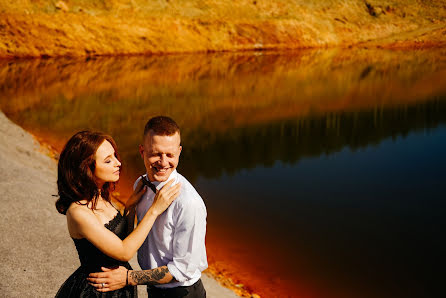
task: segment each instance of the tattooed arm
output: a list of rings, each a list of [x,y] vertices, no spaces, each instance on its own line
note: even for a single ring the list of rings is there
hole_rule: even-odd
[[[97,291],[102,292],[114,291],[115,290],[120,289],[126,286],[127,275],[128,273],[128,284],[133,286],[136,285],[153,285],[164,284],[176,281],[171,274],[166,266],[162,266],[154,269],[137,271],[133,270],[128,270],[124,267],[121,266],[116,269],[111,269],[102,267],[103,272],[95,273],[90,273],[87,279],[91,285],[95,287]]]
[[[151,270],[143,270],[139,271],[129,270],[129,285],[156,285],[168,283],[176,281],[171,274],[166,266],[162,266]]]

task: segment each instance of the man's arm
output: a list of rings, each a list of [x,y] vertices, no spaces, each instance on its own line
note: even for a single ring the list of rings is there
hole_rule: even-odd
[[[94,273],[90,273],[87,279],[91,285],[95,287],[100,292],[106,292],[120,289],[126,286],[126,281],[130,285],[155,285],[164,284],[176,281],[170,273],[166,265],[154,269],[137,271],[133,270],[128,270],[124,267],[121,266],[116,269],[109,269],[104,267],[101,269],[105,272]]]
[[[171,260],[166,264],[173,277],[179,282],[185,282],[194,278],[198,278],[202,271],[207,268],[207,261],[205,244],[206,224],[206,209],[200,197],[182,201],[176,204],[177,210],[174,234],[172,246],[173,256]]]
[[[149,270],[143,270],[139,271],[131,270],[129,272],[129,281],[128,279],[130,285],[155,285],[164,284],[172,282],[176,282],[176,281],[171,274],[166,266],[162,266],[157,268]]]

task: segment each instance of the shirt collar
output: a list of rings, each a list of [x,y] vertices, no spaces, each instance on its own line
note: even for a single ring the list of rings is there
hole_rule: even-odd
[[[173,179],[174,179],[174,184],[177,179],[178,175],[176,168],[170,175],[168,179],[166,181],[160,182],[156,181],[152,182],[155,186],[157,190],[159,190],[169,181]],[[147,177],[147,173],[145,176]]]

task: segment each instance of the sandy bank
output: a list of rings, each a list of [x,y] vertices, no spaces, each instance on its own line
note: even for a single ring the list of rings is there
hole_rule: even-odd
[[[51,196],[57,193],[56,186],[57,173],[56,162],[50,156],[50,152],[41,147],[31,135],[13,123],[0,112],[0,165],[2,174],[0,178],[0,190],[2,194],[0,225],[3,234],[0,246],[1,267],[0,272],[0,292],[3,297],[53,297],[62,283],[79,265],[77,254],[74,245],[67,232],[65,217],[57,213],[54,204],[55,198]],[[237,297],[231,290],[220,286],[215,280],[204,274],[203,281],[209,297]],[[139,288],[140,297],[148,297],[143,286]],[[132,261],[133,267],[137,267],[134,257]]]
[[[344,1],[340,0],[318,1],[264,0],[220,1],[215,0],[165,1],[122,0],[106,1],[20,1],[0,0],[0,58],[22,57],[124,55],[194,52],[311,48],[340,46],[345,47],[351,46],[401,48],[446,47],[446,6],[442,0],[422,1],[410,0],[405,2],[390,0]]]

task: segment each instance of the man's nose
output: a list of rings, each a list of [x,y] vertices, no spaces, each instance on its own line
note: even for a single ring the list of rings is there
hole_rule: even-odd
[[[164,153],[162,156],[161,154],[160,161],[161,166],[168,166],[168,160],[166,155]]]

